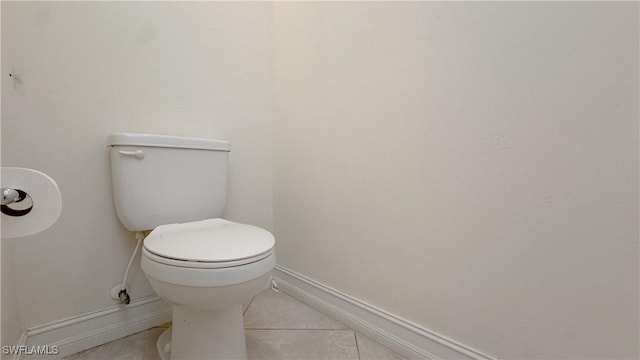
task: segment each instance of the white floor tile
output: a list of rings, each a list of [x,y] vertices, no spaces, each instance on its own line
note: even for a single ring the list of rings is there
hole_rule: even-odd
[[[266,290],[256,296],[251,303],[245,315],[245,329],[346,329],[345,326],[290,296],[281,292],[276,292],[272,290]]]
[[[121,360],[160,360],[159,355],[156,349],[156,341],[158,337],[166,328],[153,328],[100,346],[67,357],[64,359],[73,360],[112,360],[116,359]]]
[[[246,330],[248,354],[250,360],[281,360],[290,359],[301,360],[312,359],[317,360],[324,359],[328,360],[347,359],[359,360],[354,334],[351,330]]]

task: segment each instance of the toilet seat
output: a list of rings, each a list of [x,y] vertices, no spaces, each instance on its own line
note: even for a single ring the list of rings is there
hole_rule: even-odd
[[[157,226],[145,239],[142,253],[141,266],[146,275],[159,281],[183,286],[202,287],[214,287],[234,285],[255,279],[270,272],[275,265],[274,237],[268,231],[254,226],[232,222],[222,219],[209,219],[195,222]]]
[[[265,257],[256,261],[237,266],[212,268],[207,268],[191,266],[178,266],[162,262],[154,261],[147,250],[143,249],[141,261],[141,267],[147,277],[165,283],[189,287],[219,287],[239,284],[256,279],[269,273],[274,268],[276,259],[275,252],[271,252]],[[185,263],[192,265],[189,261],[181,261]]]
[[[142,256],[147,258],[152,261],[166,265],[185,268],[204,269],[218,269],[236,267],[245,265],[260,261],[268,257],[274,253],[273,249],[267,252],[254,257],[239,260],[222,262],[211,262],[191,261],[179,260],[160,256],[150,252],[147,248],[143,247],[142,252]]]
[[[163,225],[157,227],[144,239],[143,254],[153,261],[167,265],[192,268],[206,268],[210,269],[240,266],[262,260],[273,253],[275,240],[272,234],[265,230],[251,225],[241,224],[218,218],[186,223]]]

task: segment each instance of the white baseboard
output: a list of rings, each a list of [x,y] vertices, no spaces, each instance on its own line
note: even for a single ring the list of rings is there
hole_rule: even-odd
[[[155,294],[135,301],[128,305],[116,305],[103,309],[27,329],[21,337],[18,345],[35,346],[57,346],[59,350],[59,358],[79,352],[147,329],[171,321],[171,306]],[[25,359],[29,356],[18,356],[13,359]]]
[[[344,324],[357,332],[370,338],[408,359],[461,359],[490,360],[492,357],[424,328],[395,316],[294,272],[281,266],[275,266],[274,277],[279,289]]]

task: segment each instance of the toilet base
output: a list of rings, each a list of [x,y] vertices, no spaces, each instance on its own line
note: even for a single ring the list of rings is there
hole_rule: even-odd
[[[170,351],[172,332],[172,327],[168,327],[158,338],[156,344],[157,351],[159,355],[161,360],[170,360]]]
[[[168,359],[205,359],[209,360],[218,359],[247,359],[247,353],[241,304],[235,304],[229,307],[215,310],[203,310],[173,305],[173,326],[165,331],[159,338],[157,342],[158,352],[163,360]]]

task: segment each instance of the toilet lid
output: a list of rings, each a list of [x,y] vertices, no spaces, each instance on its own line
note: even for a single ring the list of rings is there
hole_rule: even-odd
[[[258,227],[233,222],[222,219],[209,219],[195,222],[162,225],[155,228],[144,240],[144,246],[147,251],[162,257],[186,261],[211,262],[227,262],[256,257],[271,251],[276,243],[272,233]]]

